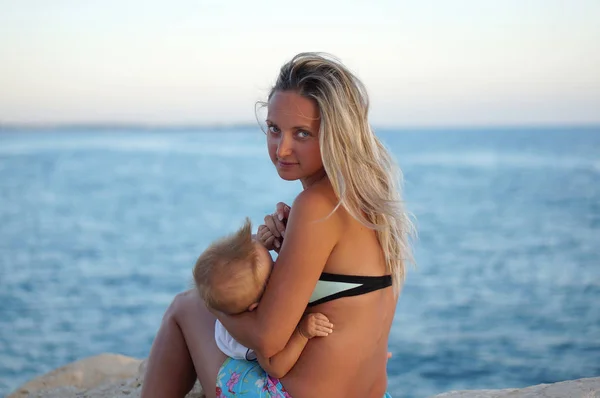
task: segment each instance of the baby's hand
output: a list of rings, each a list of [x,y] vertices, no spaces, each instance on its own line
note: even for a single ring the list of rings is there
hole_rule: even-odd
[[[305,314],[298,325],[298,329],[301,335],[306,338],[310,339],[314,337],[325,337],[333,332],[333,324],[329,322],[328,318],[324,314],[320,313],[309,313]]]

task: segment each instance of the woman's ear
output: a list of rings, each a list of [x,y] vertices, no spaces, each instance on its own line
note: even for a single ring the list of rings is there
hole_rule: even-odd
[[[248,311],[252,311],[257,308],[258,304],[259,303],[255,303],[251,304],[248,308]]]

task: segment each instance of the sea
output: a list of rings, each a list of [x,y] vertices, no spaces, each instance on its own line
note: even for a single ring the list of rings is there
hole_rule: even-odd
[[[147,357],[162,316],[175,294],[192,286],[191,270],[198,255],[212,240],[239,227],[247,215],[256,227],[280,200],[290,204],[301,189],[300,183],[280,180],[267,156],[264,133],[257,127],[205,127],[69,126],[37,128],[0,128],[0,396],[4,396],[28,380],[77,359],[108,352],[142,358]],[[376,134],[390,150],[404,173],[403,195],[418,232],[414,245],[416,265],[409,267],[389,339],[389,390],[395,398],[425,397],[452,390],[515,388],[600,375],[600,126],[577,127],[378,128]]]

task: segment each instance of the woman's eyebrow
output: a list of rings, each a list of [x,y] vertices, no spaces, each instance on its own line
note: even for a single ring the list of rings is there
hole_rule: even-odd
[[[300,129],[304,130],[308,130],[310,131],[312,130],[310,126],[303,125],[300,125],[292,127],[292,129],[296,130]],[[272,121],[268,119],[266,119],[265,122],[274,126],[278,127],[277,124]]]
[[[302,125],[298,125],[300,126],[294,126],[293,129],[301,129],[306,130],[310,130],[312,129],[308,126]]]

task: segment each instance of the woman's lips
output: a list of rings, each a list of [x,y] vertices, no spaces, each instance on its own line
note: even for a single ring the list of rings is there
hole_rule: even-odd
[[[291,162],[287,162],[281,161],[279,159],[278,164],[281,167],[291,167],[297,165],[298,163]]]

